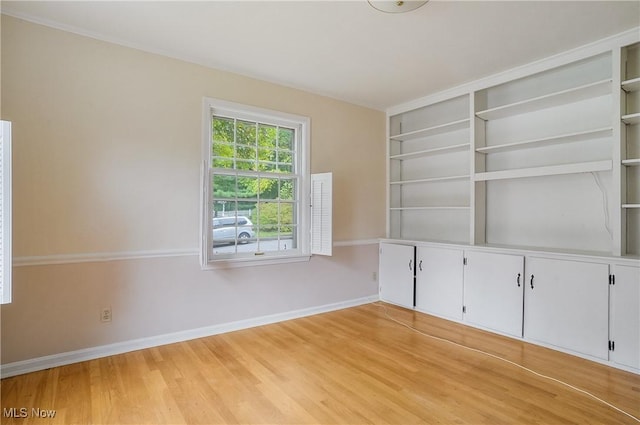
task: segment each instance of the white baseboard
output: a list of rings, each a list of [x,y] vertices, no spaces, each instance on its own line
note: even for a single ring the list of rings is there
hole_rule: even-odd
[[[378,294],[365,297],[319,306],[259,317],[178,332],[83,349],[0,365],[0,379],[46,369],[133,351],[179,342],[260,326],[313,315],[371,303],[379,300]]]

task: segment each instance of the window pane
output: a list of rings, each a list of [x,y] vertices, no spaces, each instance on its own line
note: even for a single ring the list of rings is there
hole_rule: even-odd
[[[236,148],[237,153],[236,154],[238,159],[237,164],[237,169],[252,170],[256,170],[256,149],[255,145],[251,146],[243,145],[238,145]]]
[[[271,148],[262,147],[258,147],[258,160],[261,162],[275,162],[276,160],[276,150]]]
[[[241,199],[257,199],[258,195],[259,185],[258,177],[238,177],[238,190],[237,197]]]
[[[294,142],[294,129],[280,128],[278,130],[278,148],[283,149],[289,150],[293,150]]]
[[[259,223],[258,235],[259,251],[263,252],[278,251],[295,248],[294,239],[292,235],[293,229],[293,225],[281,225],[281,218],[284,216],[290,216],[290,214],[282,211],[283,204],[276,202],[259,202],[257,210],[257,219]]]
[[[280,182],[279,195],[279,199],[286,200],[294,200],[295,195],[296,191],[296,179],[281,179]]]
[[[236,161],[236,169],[239,170],[244,170],[255,171],[255,161],[250,161],[238,159]]]
[[[262,148],[266,148],[275,149],[277,145],[277,127],[263,124],[258,124],[258,146]]]
[[[281,226],[280,231],[280,249],[289,249],[296,248],[295,238],[294,237],[296,226],[292,225],[284,225],[286,226]]]
[[[212,166],[215,168],[225,168],[232,169],[234,168],[234,164],[233,159],[217,158],[213,158]]]
[[[259,233],[261,237],[274,236],[273,232],[277,232],[278,224],[278,203],[274,202],[260,202],[257,207],[257,215],[260,228]],[[263,233],[269,231],[269,234]]]
[[[213,254],[229,254],[253,252],[257,251],[257,241],[256,228],[254,224],[255,208],[255,202],[237,201],[239,202],[228,202],[226,211],[213,219],[213,247],[212,245]]]
[[[221,142],[230,144],[234,144],[234,120],[228,118],[214,117],[212,121],[213,129],[212,135],[213,139],[214,145],[218,142]]]
[[[234,121],[231,119],[214,117],[213,122],[213,127],[212,136],[213,140],[212,147],[212,166],[219,168],[233,168],[233,158],[235,157],[234,138]]]
[[[289,151],[278,151],[278,167],[279,171],[289,173],[293,172],[293,153]]]
[[[237,205],[237,215],[245,217],[250,221],[254,227],[258,225],[258,219],[256,215],[256,209],[257,201],[245,201],[239,200]]]
[[[215,142],[212,147],[212,154],[214,157],[218,157],[233,158],[235,155],[235,149],[233,144],[226,143],[220,142]]]
[[[242,121],[238,120],[236,126],[236,143],[242,145],[255,146],[256,142],[256,123],[247,121]]]
[[[278,217],[279,218],[279,222],[282,226],[286,226],[290,227],[294,222],[294,215],[293,210],[294,212],[293,204],[289,203],[280,203],[280,209]],[[290,232],[290,229],[286,230]]]
[[[219,198],[229,198],[234,199],[236,196],[236,176],[224,175],[218,175],[213,175],[212,182],[212,191],[214,199]]]
[[[273,172],[277,171],[276,154],[277,150],[266,148],[258,148],[259,168],[260,171],[273,171]]]
[[[260,195],[260,199],[265,200],[277,200],[278,196],[279,185],[278,178],[267,178],[261,177],[259,183]]]
[[[279,164],[278,167],[278,171],[282,173],[290,173],[288,174],[294,173],[293,166],[291,165],[287,165]]]

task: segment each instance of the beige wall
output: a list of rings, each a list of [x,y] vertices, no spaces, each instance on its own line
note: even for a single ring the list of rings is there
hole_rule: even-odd
[[[334,171],[335,188],[334,240],[373,239],[384,234],[384,113],[315,95],[59,31],[3,16],[2,37],[2,86],[3,118],[14,122],[15,256],[23,256],[147,250],[194,249],[198,248],[199,192],[199,165],[201,160],[202,98],[208,96],[309,116],[312,123],[312,172]]]
[[[384,113],[300,91],[68,33],[2,15],[2,119],[13,121],[14,187],[14,257],[20,258],[149,251],[197,250],[199,235],[199,179],[201,155],[202,98],[208,96],[311,117],[311,172],[334,172],[334,241],[366,240],[383,236],[385,179]],[[371,295],[378,290],[370,275],[377,267],[377,251],[370,246],[339,248],[335,257],[294,265],[270,266],[261,271],[202,272],[195,257],[16,267],[14,304],[2,308],[2,363],[11,362],[80,348],[217,323],[290,310]],[[114,322],[125,317],[128,322],[106,328],[96,320],[99,308],[107,302],[113,305]],[[167,296],[186,287],[191,293],[187,296]],[[167,306],[172,311],[170,320],[163,316]],[[68,336],[65,329],[74,329],[73,337]]]

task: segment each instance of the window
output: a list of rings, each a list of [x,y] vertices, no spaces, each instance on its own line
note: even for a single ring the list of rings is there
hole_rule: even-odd
[[[11,233],[11,123],[6,121],[0,121],[0,304],[11,303],[12,258]]]
[[[204,149],[202,243],[201,251],[203,267],[211,267],[300,260],[308,259],[311,252],[311,223],[309,157],[309,118],[205,98],[204,106],[205,138]]]

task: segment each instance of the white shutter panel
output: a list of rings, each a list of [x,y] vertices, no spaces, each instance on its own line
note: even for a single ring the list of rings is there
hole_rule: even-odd
[[[0,304],[11,303],[11,274],[12,270],[11,243],[11,123],[6,121],[0,121]]]
[[[311,223],[311,253],[314,254],[332,256],[332,173],[311,174],[311,202],[312,206]]]

